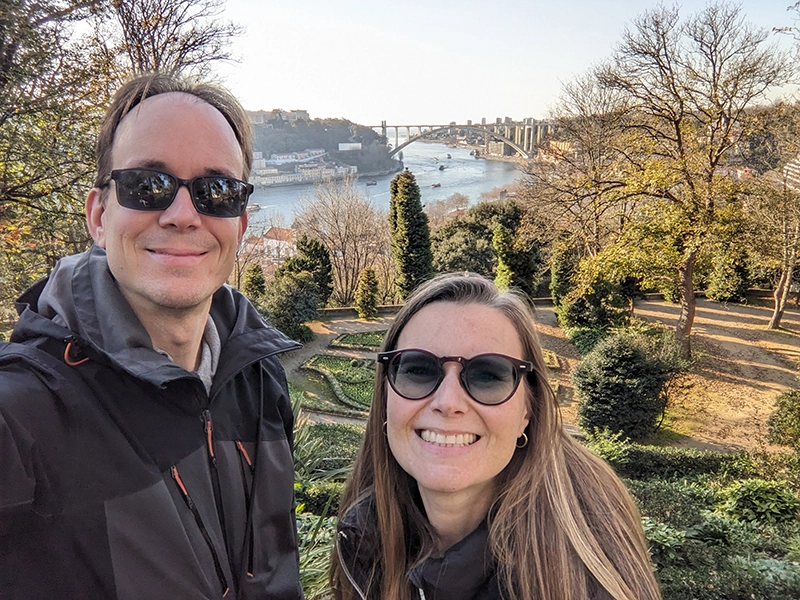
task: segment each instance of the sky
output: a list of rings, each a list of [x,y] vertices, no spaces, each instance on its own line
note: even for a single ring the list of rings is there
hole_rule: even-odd
[[[558,100],[563,85],[610,56],[624,29],[636,16],[656,5],[655,0],[392,0],[228,0],[221,17],[244,26],[247,32],[233,42],[232,52],[239,62],[217,65],[217,73],[248,110],[306,109],[312,118],[343,118],[364,125],[378,125],[385,119],[389,125],[430,125],[500,117],[544,119]],[[786,12],[790,0],[742,0],[741,7],[749,22],[766,29],[793,25],[796,12]],[[686,0],[680,4],[684,17],[699,12],[706,4],[705,0]],[[781,47],[789,49],[794,41],[784,34],[771,37]]]

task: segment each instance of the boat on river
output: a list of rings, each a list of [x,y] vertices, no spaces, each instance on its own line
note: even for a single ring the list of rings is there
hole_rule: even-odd
[[[377,185],[377,181],[375,180],[368,180],[366,183],[367,186],[373,186]]]
[[[433,188],[437,188],[441,187],[441,184],[439,183],[435,183],[430,186]]]

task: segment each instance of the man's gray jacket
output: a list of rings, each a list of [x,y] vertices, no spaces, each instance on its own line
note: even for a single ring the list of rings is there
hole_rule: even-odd
[[[18,302],[20,317],[9,344],[0,344],[0,598],[71,599],[75,598],[164,599],[238,598],[301,599],[293,499],[292,415],[284,372],[275,355],[300,346],[266,324],[244,296],[225,285],[213,297],[211,315],[222,345],[209,393],[198,375],[186,371],[152,348],[149,336],[121,295],[107,267],[104,251],[94,246],[89,252],[62,259],[50,277],[27,291]]]

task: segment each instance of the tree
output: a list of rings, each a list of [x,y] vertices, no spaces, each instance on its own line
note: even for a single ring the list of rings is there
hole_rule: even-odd
[[[228,47],[231,39],[243,33],[242,27],[219,18],[224,9],[224,0],[114,0],[111,11],[102,14],[98,22],[97,44],[108,63],[114,66],[119,76],[156,72],[172,74],[190,74],[203,78],[210,74],[213,62],[232,59]]]
[[[318,289],[311,273],[305,271],[297,273],[290,272],[274,278],[268,285],[262,302],[258,304],[273,325],[288,336],[299,341],[310,341],[313,337],[313,332],[305,323],[316,318],[318,313],[319,299]]]
[[[378,281],[373,269],[365,269],[360,276],[355,298],[355,306],[359,317],[363,319],[372,319],[377,317],[378,313],[378,305],[377,301],[378,293]]]
[[[406,170],[394,177],[390,184],[389,220],[392,252],[397,266],[396,286],[400,297],[404,298],[422,282],[431,277],[433,269],[428,220],[422,208],[420,191],[413,174]]]
[[[352,177],[338,181],[330,181],[318,186],[313,197],[302,201],[293,226],[298,235],[306,235],[321,242],[329,253],[333,269],[333,292],[331,298],[335,304],[343,306],[352,305],[359,276],[362,270],[371,266],[383,251],[386,227],[385,218],[374,206],[371,201],[359,193]]]
[[[428,201],[424,207],[425,212],[428,217],[430,229],[433,231],[448,221],[467,208],[469,203],[469,198],[463,194],[459,193],[455,193],[447,198],[440,200]]]
[[[745,239],[751,257],[763,268],[778,273],[773,295],[773,312],[767,328],[775,329],[779,327],[789,297],[800,250],[800,180],[795,176],[800,148],[800,107],[796,104],[777,103],[772,106],[759,111],[754,115],[745,154],[746,164],[755,170],[760,176],[748,182],[745,190],[747,207],[745,216],[749,225]]]
[[[94,172],[94,144],[104,108],[124,77],[160,66],[171,72],[203,72],[209,59],[228,57],[223,47],[235,30],[216,21],[207,26],[200,21],[217,14],[207,8],[222,6],[221,2],[197,0],[161,1],[46,0],[39,2],[5,0],[0,11],[0,305],[5,305],[34,280],[46,274],[61,256],[84,250],[91,242],[84,223],[83,203]],[[170,57],[168,62],[152,62],[151,57]],[[207,35],[212,29],[221,35]]]
[[[507,262],[509,255],[512,251],[513,240],[509,230],[499,224],[494,230],[493,235],[493,246],[498,258],[494,282],[497,288],[502,291],[507,291],[513,284],[514,274]]]
[[[33,281],[47,273],[61,256],[84,249],[90,240],[84,224],[83,200],[93,169],[94,133],[107,97],[98,82],[105,77],[81,43],[73,41],[75,24],[88,18],[102,3],[89,1],[60,1],[28,2],[21,0],[8,0],[3,3],[0,18],[0,250],[0,303],[9,307],[13,298]]]
[[[262,267],[255,263],[248,266],[244,274],[241,290],[243,294],[253,301],[263,297],[266,292],[266,282]]]
[[[616,239],[632,211],[637,194],[626,186],[625,174],[621,166],[625,146],[625,106],[619,93],[600,85],[593,74],[567,84],[557,106],[552,111],[551,117],[555,123],[554,132],[540,145],[537,158],[525,165],[526,176],[521,187],[520,198],[528,210],[540,214],[551,222],[551,232],[578,250],[580,257],[594,256],[604,247]],[[568,243],[565,238],[565,233],[572,239]]]
[[[760,263],[774,270],[778,275],[773,294],[773,311],[768,325],[768,329],[778,329],[789,298],[800,251],[800,191],[789,184],[789,171],[770,172],[748,185],[747,193],[749,226],[747,239],[750,243],[752,254]]]
[[[695,315],[694,270],[700,254],[708,243],[721,210],[738,199],[738,188],[724,170],[741,136],[748,117],[747,110],[771,88],[787,83],[794,69],[784,53],[766,44],[768,33],[742,20],[740,7],[722,3],[711,3],[697,15],[681,24],[678,8],[659,7],[643,13],[626,32],[611,61],[596,72],[599,84],[619,94],[626,106],[627,147],[622,165],[626,175],[626,186],[643,196],[671,203],[678,213],[682,232],[678,245],[679,260],[676,265],[681,308],[676,331],[686,354],[690,353],[690,336]]]
[[[276,276],[289,272],[299,272],[306,271],[311,273],[318,288],[320,306],[326,306],[333,290],[332,281],[332,266],[329,252],[321,242],[302,234],[296,244],[297,253],[288,259],[277,269]]]
[[[434,232],[432,239],[433,264],[437,272],[471,271],[489,277],[493,277],[497,262],[497,257],[492,244],[495,228],[500,224],[515,235],[526,219],[526,212],[522,205],[512,200],[482,202],[470,208],[464,216],[456,217],[450,220]]]

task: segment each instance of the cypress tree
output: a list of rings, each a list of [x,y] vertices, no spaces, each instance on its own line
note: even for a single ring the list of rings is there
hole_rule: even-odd
[[[361,272],[355,295],[355,307],[360,318],[365,319],[369,319],[376,318],[378,314],[378,306],[377,302],[378,298],[378,281],[374,269],[365,269]]]
[[[512,251],[513,239],[509,230],[502,225],[498,225],[494,230],[493,235],[493,245],[498,259],[494,283],[497,288],[502,291],[507,291],[512,284],[514,275],[508,262],[509,256]]]
[[[396,286],[400,297],[404,299],[414,288],[433,274],[432,255],[430,243],[430,234],[427,215],[423,212],[420,190],[412,173],[406,169],[391,180],[389,216],[392,252],[397,268]]]

